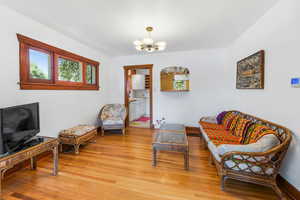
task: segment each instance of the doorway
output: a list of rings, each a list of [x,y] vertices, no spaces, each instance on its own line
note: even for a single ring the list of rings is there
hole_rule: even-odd
[[[124,89],[125,105],[127,109],[128,113],[126,120],[126,127],[151,128],[153,128],[153,96],[152,98],[153,92],[153,88],[152,84],[153,76],[152,72],[153,64],[148,64],[146,65],[138,65],[124,66]]]

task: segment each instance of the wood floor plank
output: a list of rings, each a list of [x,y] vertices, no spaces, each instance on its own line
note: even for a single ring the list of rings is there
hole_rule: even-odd
[[[152,167],[151,162],[152,150],[151,146],[153,130],[147,129],[129,128],[126,136],[115,134],[107,134],[103,137],[97,136],[97,143],[89,144],[80,149],[80,155],[66,154],[60,154],[60,160],[59,165],[60,171],[58,176],[52,176],[52,161],[50,156],[44,158],[38,162],[38,167],[36,171],[32,171],[28,169],[23,169],[5,177],[3,188],[4,191],[2,197],[7,200],[33,200],[38,199],[49,200],[53,199],[58,200],[71,200],[75,199],[88,200],[102,199],[107,200],[189,200],[221,199],[223,200],[244,199],[253,199],[257,200],[264,199],[272,200],[277,198],[274,192],[270,189],[252,184],[229,180],[226,184],[226,191],[220,190],[220,181],[217,175],[215,167],[209,164],[208,160],[209,152],[200,147],[200,137],[189,137],[190,151],[190,171],[183,170],[183,155],[179,153],[167,152],[160,152],[158,155],[158,163],[157,167]]]

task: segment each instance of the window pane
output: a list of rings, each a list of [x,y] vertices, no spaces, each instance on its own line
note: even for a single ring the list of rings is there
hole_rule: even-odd
[[[58,80],[64,81],[77,82],[82,82],[82,63],[76,61],[70,60],[63,58],[59,58],[58,61]]]
[[[96,84],[96,68],[94,65],[92,68],[92,75],[93,79],[92,80],[92,84]]]
[[[51,56],[48,54],[41,51],[33,50],[34,49],[29,49],[29,53],[30,71],[30,78],[35,79],[41,79],[50,80],[51,78]]]
[[[96,84],[96,67],[89,64],[85,65],[87,66],[86,71],[86,80],[88,84]]]
[[[92,84],[92,66],[91,65],[87,65],[86,72],[86,80],[88,84]]]

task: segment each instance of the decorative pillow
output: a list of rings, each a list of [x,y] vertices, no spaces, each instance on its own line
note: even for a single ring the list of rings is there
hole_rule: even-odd
[[[234,116],[232,120],[229,122],[228,126],[228,130],[233,131],[235,129],[238,122],[241,118],[241,117],[237,115],[235,116]]]
[[[223,119],[227,112],[228,111],[224,111],[220,113],[219,113],[216,118],[218,124],[222,124]]]
[[[235,129],[233,131],[233,135],[240,137],[242,137],[246,134],[244,134],[247,130],[247,129],[251,123],[251,121],[244,118],[240,117],[236,124]]]
[[[227,130],[228,130],[231,123],[231,122],[236,115],[234,113],[230,112],[229,112],[224,116],[222,123]]]
[[[261,126],[260,124],[254,123],[249,126],[248,127],[244,134],[243,140],[242,143],[245,144],[249,144],[249,141],[252,133],[257,126]]]
[[[276,131],[275,131],[271,129],[268,129],[264,130],[261,134],[256,137],[254,142],[256,142],[262,138],[263,136],[270,135],[271,134],[276,136],[277,138],[277,134]]]
[[[222,120],[222,124],[225,125],[230,118],[233,118],[231,117],[235,114],[232,112],[226,112],[226,113],[223,118]]]
[[[255,143],[258,139],[258,138],[262,138],[260,137],[267,134],[263,133],[270,130],[271,131],[273,130],[268,127],[260,124],[255,124],[251,126],[250,126],[248,130],[245,135],[243,142],[245,144]],[[274,131],[273,133],[275,133]]]

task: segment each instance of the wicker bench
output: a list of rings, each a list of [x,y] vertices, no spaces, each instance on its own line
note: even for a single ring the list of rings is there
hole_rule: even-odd
[[[95,126],[83,125],[79,125],[72,128],[64,130],[59,133],[60,151],[61,153],[62,151],[62,146],[63,144],[72,145],[74,146],[75,154],[79,154],[79,149],[80,145],[84,144],[91,141],[91,140],[95,140],[95,139],[97,135],[97,129]]]
[[[227,121],[233,122],[235,117],[240,117],[234,128],[230,130],[231,124],[229,128],[227,128],[222,124],[226,122],[224,118],[221,124],[217,124],[217,120],[216,117],[202,117],[199,123],[202,134],[203,142],[208,148],[211,154],[210,159],[215,165],[221,180],[221,188],[224,189],[225,180],[229,178],[271,187],[281,199],[287,199],[278,186],[276,181],[281,165],[292,139],[291,131],[282,126],[248,114],[237,111],[228,111],[225,116],[232,116],[232,118],[227,118]],[[234,131],[241,131],[242,141],[233,141],[237,136],[233,136]],[[247,122],[243,124],[244,128],[238,127],[238,122]],[[254,142],[249,142],[251,138]]]

